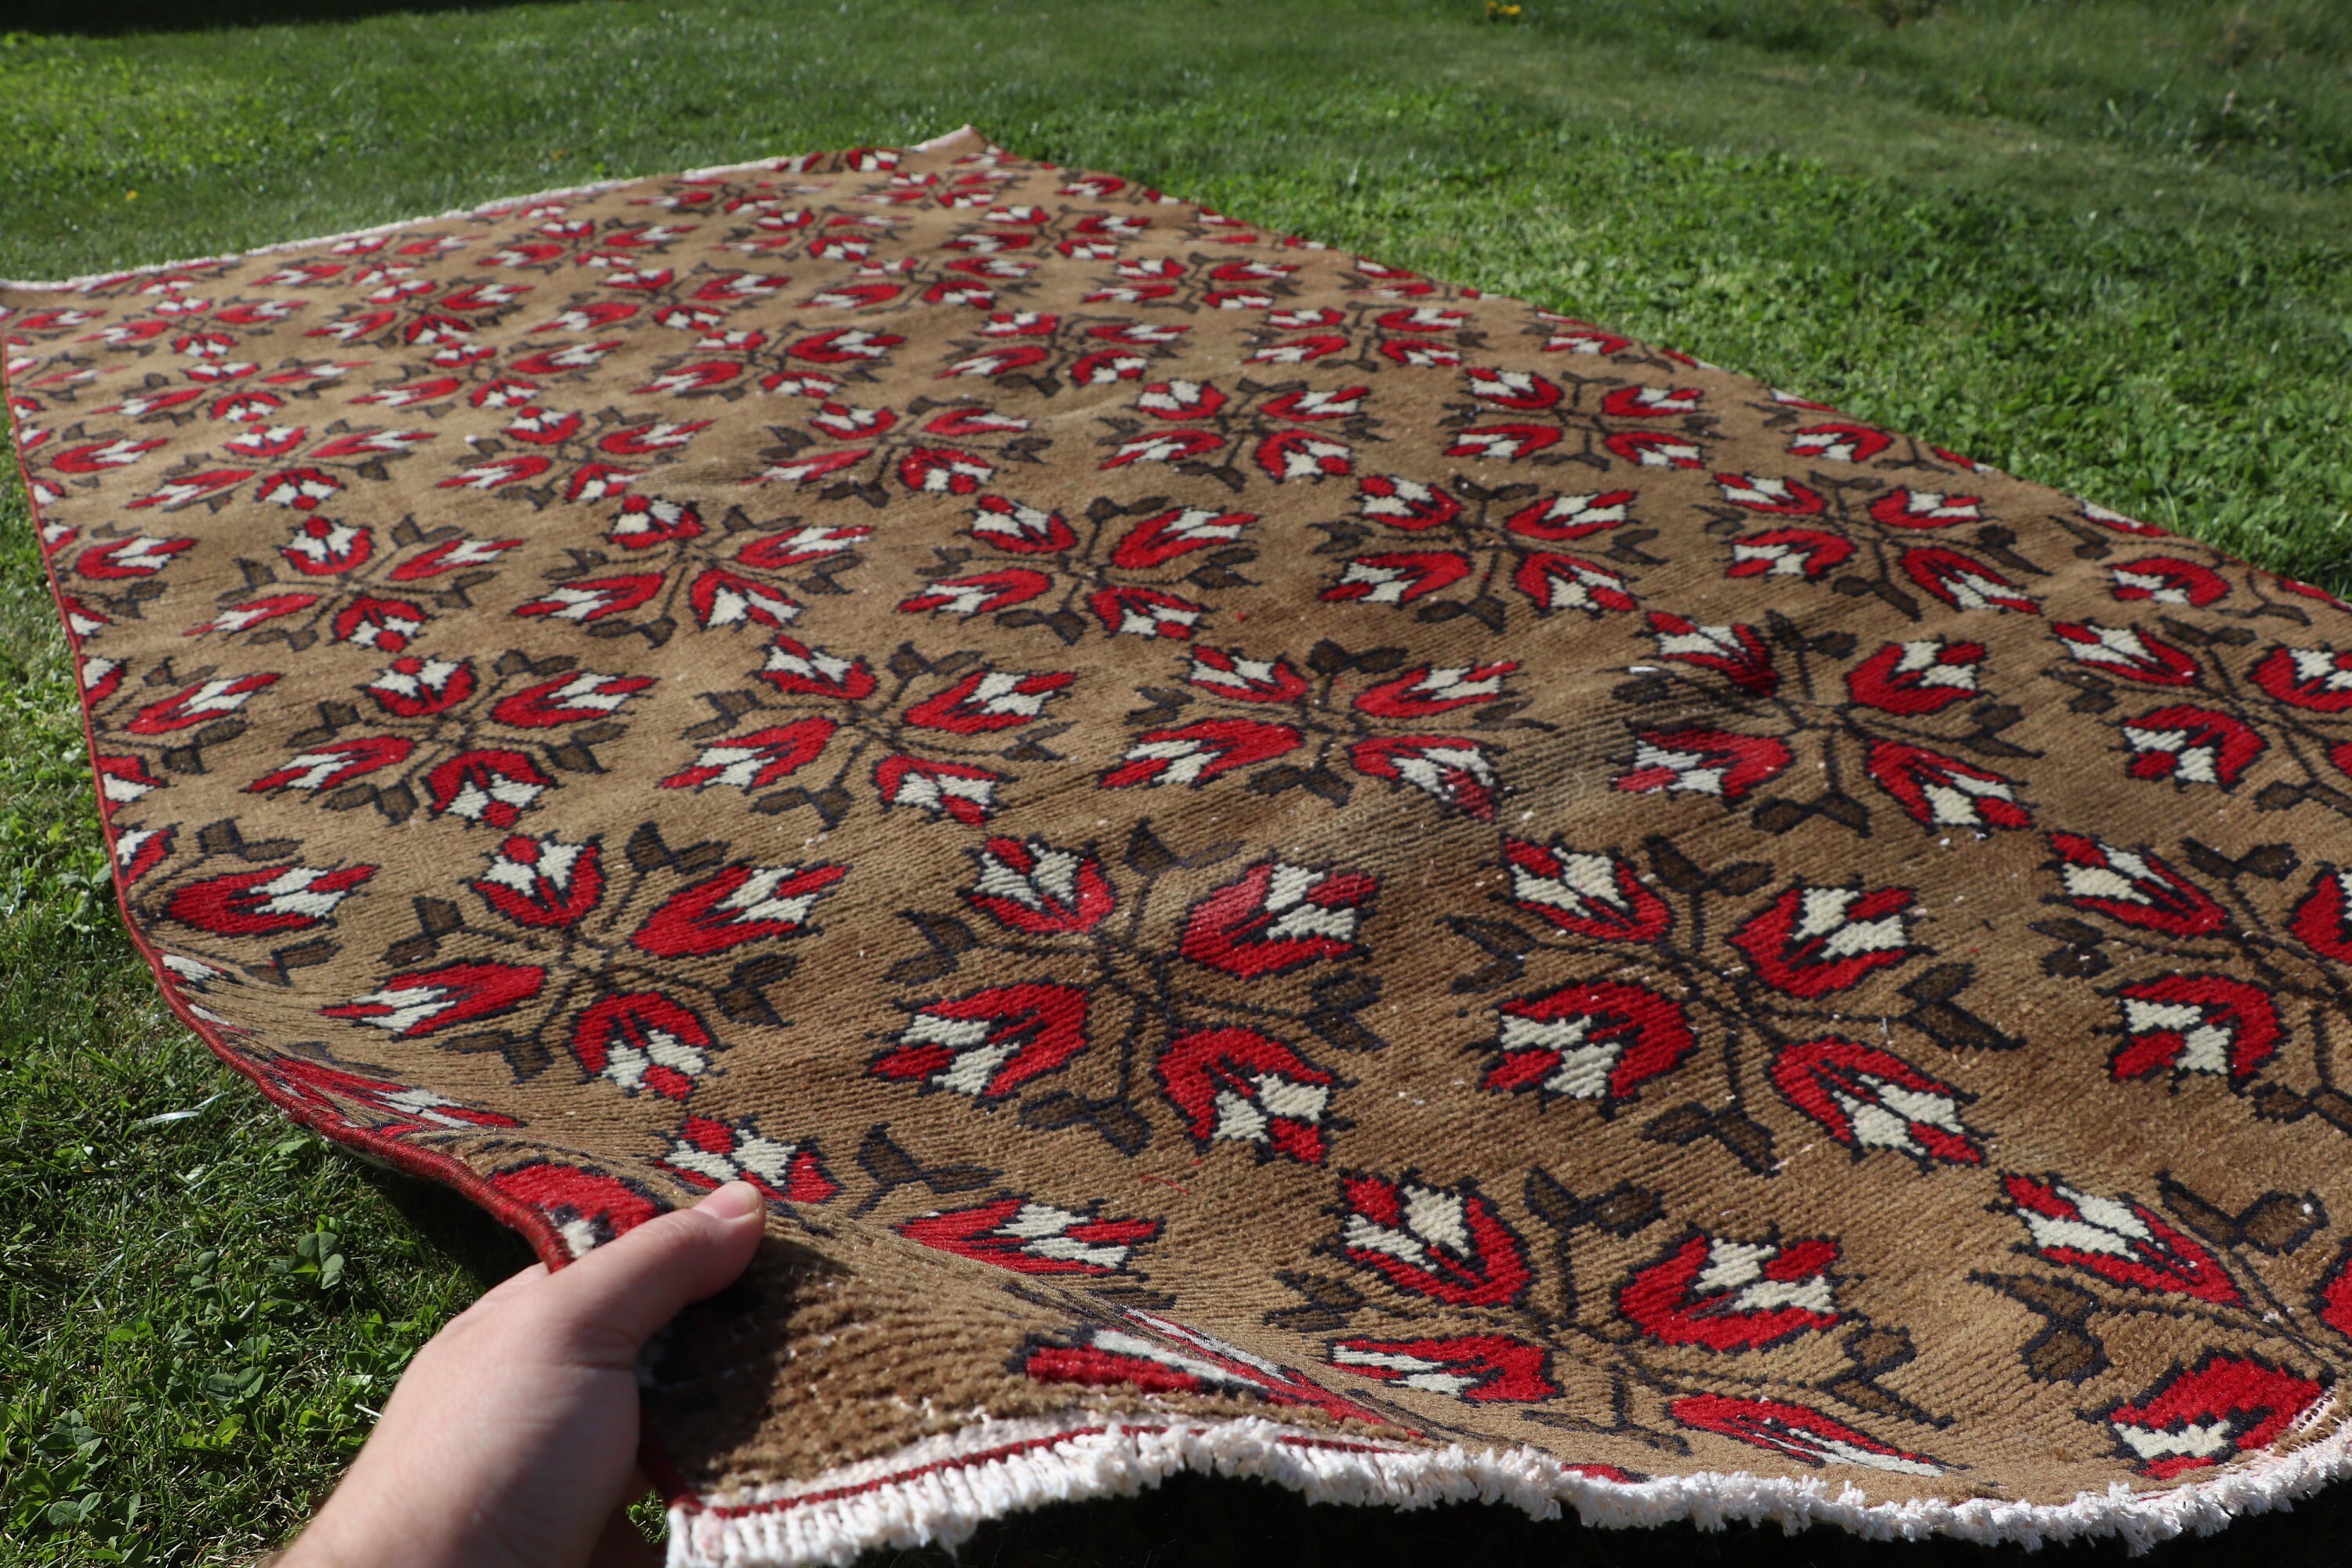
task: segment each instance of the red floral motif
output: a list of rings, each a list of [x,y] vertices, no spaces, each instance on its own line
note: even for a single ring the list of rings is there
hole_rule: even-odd
[[[719,1047],[705,1021],[689,1008],[661,993],[645,992],[610,995],[585,1009],[574,1024],[569,1047],[586,1074],[605,1079],[630,1096],[645,1090],[673,1100],[685,1100],[710,1067],[709,1053]]]
[[[1714,477],[1726,500],[1748,511],[1781,516],[1815,516],[1826,510],[1827,503],[1820,493],[1796,481],[1767,476],[1724,473]]]
[[[1510,881],[1512,904],[1566,932],[1605,942],[1654,942],[1672,925],[1673,914],[1665,902],[1643,884],[1633,867],[1619,855],[1574,850],[1557,841],[1549,847],[1507,835],[1503,837],[1502,858]]]
[[[431,1090],[290,1055],[247,1058],[277,1089],[302,1102],[311,1114],[323,1118],[329,1125],[364,1130],[378,1137],[401,1138],[421,1131],[464,1131],[478,1128],[515,1128],[524,1125],[510,1115],[452,1100]]]
[[[268,688],[280,678],[276,672],[267,672],[230,678],[206,679],[186,687],[171,697],[145,706],[123,727],[132,735],[158,735],[182,731],[226,718],[236,712],[254,694]]]
[[[1048,701],[1066,694],[1076,677],[1066,672],[1024,673],[982,669],[972,672],[945,690],[907,710],[905,720],[908,725],[968,736],[1022,726],[1039,717]]]
[[[2284,1033],[2276,1005],[2263,988],[2222,975],[2175,973],[2126,985],[2116,994],[2122,1009],[2124,1041],[2111,1057],[2110,1068],[2116,1080],[2150,1077],[2168,1070],[2177,1077],[2197,1072],[2223,1077],[2242,1085],[2274,1055]]]
[[[1718,672],[1742,691],[1759,697],[1769,696],[1778,687],[1780,678],[1769,653],[1754,627],[1743,625],[1702,626],[1682,616],[1654,611],[1649,616],[1649,626],[1662,658]]]
[[[541,967],[472,960],[434,969],[394,974],[375,990],[353,998],[349,1004],[320,1009],[323,1016],[384,1031],[393,1039],[410,1039],[443,1031],[459,1024],[485,1021],[510,1012],[539,994],[546,977]]]
[[[1398,1425],[1384,1415],[1322,1388],[1301,1373],[1155,1313],[1130,1309],[1124,1315],[1125,1327],[1084,1324],[1064,1344],[1035,1339],[1024,1348],[1017,1363],[1024,1374],[1039,1383],[1098,1387],[1128,1387],[1148,1394],[1189,1394],[1264,1400],[1276,1405],[1301,1405],[1318,1409],[1334,1419],[1366,1421],[1383,1427]]]
[[[1130,571],[1152,571],[1192,552],[1216,549],[1240,542],[1258,518],[1252,513],[1189,508],[1161,511],[1131,527],[1114,546],[1109,558],[1111,564]]]
[[[1087,994],[1073,986],[1036,981],[991,988],[921,1005],[895,1037],[895,1047],[874,1059],[869,1070],[879,1078],[917,1082],[986,1100],[1002,1100],[1034,1077],[1058,1069],[1087,1046]]]
[[[1743,734],[1711,729],[1639,731],[1628,770],[1616,777],[1613,786],[1621,791],[1691,793],[1716,796],[1727,804],[1737,804],[1759,786],[1785,771],[1793,758],[1787,742],[1775,736]]]
[[[413,656],[397,658],[361,688],[389,718],[424,719],[453,709],[472,696],[478,683],[471,661]]]
[[[1493,701],[1503,694],[1506,680],[1518,667],[1516,661],[1502,661],[1470,667],[1419,667],[1359,693],[1352,703],[1359,711],[1382,718],[1416,719]]]
[[[1104,774],[1101,783],[1104,788],[1126,788],[1139,784],[1172,784],[1196,786],[1226,773],[1287,753],[1299,743],[1298,731],[1281,725],[1230,719],[1207,721],[1178,728],[1148,731],[1129,749],[1122,764]]]
[[[863,658],[840,657],[802,643],[789,637],[779,636],[768,646],[765,663],[757,674],[785,694],[812,696],[855,702],[870,696],[877,688],[876,679]]]
[[[805,934],[814,929],[808,921],[813,905],[845,875],[846,868],[835,865],[768,867],[740,861],[670,897],[636,929],[631,940],[637,948],[662,959],[721,952],[751,942]]]
[[[1951,608],[1963,611],[1990,610],[2031,615],[2041,613],[2037,602],[2003,574],[1964,552],[1942,547],[1919,547],[1906,551],[1901,559],[1902,571],[1921,589]]]
[[[2116,1282],[2159,1293],[2176,1293],[2220,1305],[2242,1303],[2242,1292],[2211,1253],[2144,1205],[2124,1198],[2108,1198],[2088,1194],[2054,1176],[2042,1179],[2013,1174],[2003,1178],[2003,1190],[2028,1230],[2031,1250],[2048,1261],[2078,1268]]]
[[[1221,1140],[1257,1145],[1262,1157],[1278,1154],[1309,1164],[1321,1164],[1329,1147],[1326,1114],[1337,1079],[1278,1041],[1249,1028],[1227,1027],[1181,1036],[1171,1041],[1154,1061],[1154,1074],[1165,1096],[1185,1119],[1186,1131],[1203,1149]]]
[[[506,1197],[533,1208],[572,1257],[579,1258],[665,1212],[667,1206],[637,1184],[625,1179],[542,1157],[492,1173],[488,1184]]]
[[[169,826],[152,828],[134,828],[117,832],[114,837],[113,858],[118,877],[126,886],[141,879],[170,855],[176,830]]]
[[[1799,427],[1791,437],[1788,449],[1790,456],[1845,463],[1863,463],[1886,450],[1895,439],[1886,433],[1874,427],[1844,421],[1833,421]]]
[[[1635,431],[1614,434],[1604,438],[1601,445],[1612,454],[1640,468],[1699,468],[1705,467],[1703,447],[1692,441],[1659,432]]]
[[[1349,748],[1349,762],[1359,773],[1413,787],[1464,815],[1481,821],[1493,820],[1501,786],[1485,743],[1473,740],[1444,736],[1372,737]]]
[[[1390,605],[1409,605],[1426,597],[1469,575],[1470,559],[1458,553],[1425,552],[1380,552],[1351,559],[1333,584],[1321,595],[1328,602],[1356,602]]]
[[[499,722],[525,729],[538,729],[607,719],[619,710],[625,703],[654,684],[653,677],[604,676],[583,672],[527,688],[500,700],[491,710],[491,716]]]
[[[1909,934],[1915,896],[1908,889],[1808,887],[1793,885],[1738,929],[1727,940],[1749,957],[1764,982],[1787,994],[1810,999],[1854,986],[1877,969],[1903,963],[1916,952]]]
[[[1733,542],[1730,564],[1724,574],[1728,578],[1791,577],[1811,581],[1817,580],[1854,555],[1854,544],[1837,534],[1812,528],[1780,528],[1744,536]]]
[[[754,1119],[729,1124],[706,1117],[690,1115],[677,1129],[667,1153],[656,1163],[693,1186],[712,1189],[731,1181],[746,1181],[772,1201],[803,1204],[823,1203],[837,1195],[841,1187],[824,1169],[814,1149],[803,1143],[777,1142],[761,1132]]]
[[[2233,787],[2268,748],[2268,742],[2252,727],[2227,713],[2188,704],[2155,709],[2124,723],[2120,729],[2132,758],[2126,770],[2135,779],[2171,779],[2179,784],[2212,784],[2226,790]]]
[[[897,755],[886,758],[876,766],[875,785],[885,805],[905,805],[943,816],[970,827],[984,821],[995,804],[995,790],[1003,775],[975,765]]]
[[[1630,521],[1629,506],[1635,499],[1633,491],[1620,489],[1576,494],[1556,493],[1510,513],[1503,525],[1509,533],[1545,542],[1564,542],[1585,539],[1618,528]],[[1391,482],[1401,487],[1412,482],[1400,479]],[[1382,519],[1398,527],[1393,519]]]
[[[1495,1047],[1501,1054],[1481,1082],[1486,1090],[1514,1092],[1535,1089],[1540,1095],[1599,1100],[1608,1107],[1632,1097],[1644,1082],[1674,1068],[1696,1048],[1696,1040],[1681,1005],[1655,991],[1622,982],[1591,980],[1509,1002],[1501,1007]]]
[[[1097,857],[1091,852],[1056,848],[1039,837],[1023,841],[996,837],[974,853],[979,879],[966,896],[972,907],[1011,930],[1038,934],[1091,930],[1109,915],[1116,900]]]
[[[2210,567],[2177,557],[2158,555],[2111,564],[2112,596],[2122,602],[2144,601],[2177,606],[2204,607],[2226,597],[2231,590],[2226,580]]]
[[[1853,700],[1868,707],[1907,717],[1935,713],[1950,705],[1979,696],[1986,650],[1980,643],[1931,639],[1887,645],[1848,674],[1848,689]]]
[[[1026,568],[1006,567],[986,572],[938,579],[927,590],[902,600],[897,608],[903,614],[946,614],[967,618],[1001,610],[1035,598],[1050,590],[1052,580],[1046,574]]]
[[[1886,1050],[1852,1041],[1827,1038],[1783,1047],[1771,1061],[1770,1080],[1790,1105],[1808,1115],[1859,1158],[1874,1149],[1887,1148],[1910,1155],[1924,1166],[1937,1162],[1965,1164],[1981,1163],[1984,1155],[1975,1134],[1960,1120],[1963,1094]]]
[[[2290,929],[2294,935],[2316,952],[2339,963],[2352,964],[2352,868],[2327,867],[2315,879],[2309,891],[2292,913]]]
[[[600,900],[604,883],[599,842],[566,843],[551,834],[540,837],[515,834],[492,852],[489,866],[468,885],[499,915],[522,926],[560,928],[577,924]]]
[[[701,790],[718,784],[752,792],[779,782],[816,758],[834,734],[836,725],[830,720],[815,716],[786,725],[752,731],[701,749],[693,765],[659,781],[660,787]]]
[[[618,514],[606,534],[609,541],[627,550],[641,551],[665,544],[677,543],[700,536],[706,531],[698,510],[692,504],[633,494],[624,498]]]
[[[586,625],[634,610],[652,598],[664,584],[663,575],[656,573],[625,574],[609,578],[576,581],[554,587],[546,595],[516,606],[510,613],[519,617],[542,616]]]
[[[1809,1407],[1778,1400],[1716,1394],[1691,1394],[1674,1400],[1668,1409],[1675,1419],[1686,1427],[1729,1436],[1811,1467],[1838,1464],[1921,1476],[1940,1474],[1943,1467],[1920,1455],[1898,1449]]]
[[[1328,1348],[1329,1363],[1400,1388],[1477,1403],[1538,1403],[1557,1396],[1559,1391],[1546,1373],[1549,1352],[1541,1345],[1503,1335],[1481,1334],[1397,1340],[1358,1337],[1335,1340]]]
[[[1867,772],[1873,782],[1889,794],[1913,820],[1934,827],[1965,827],[1981,832],[1992,828],[2021,828],[2032,826],[2030,812],[2018,797],[2015,783],[1994,772],[1916,745],[1885,740],[1874,742],[1867,755]]]
[[[1301,867],[1273,858],[1251,866],[1242,876],[1191,906],[1179,943],[1184,956],[1246,980],[1284,973],[1321,960],[1361,956],[1357,936],[1366,908],[1378,888],[1370,876]]]
[[[1027,1198],[1009,1197],[965,1209],[924,1215],[897,1226],[898,1234],[929,1247],[1024,1274],[1099,1277],[1126,1273],[1133,1250],[1157,1237],[1161,1227],[1158,1220],[1105,1218]]]
[[[2068,903],[2130,925],[2180,938],[2193,938],[2218,931],[2231,923],[2228,911],[2210,896],[2151,852],[2122,848],[2076,833],[2055,832],[2048,838],[2058,858],[2054,862]]]
[[[2352,650],[2280,646],[2264,655],[2251,669],[2252,679],[2267,695],[2284,704],[2312,712],[2330,715],[2352,710]]]
[[[2270,1447],[2324,1394],[2324,1384],[2253,1357],[2211,1352],[2189,1369],[2176,1366],[2173,1373],[2143,1394],[2111,1407],[2104,1417],[2116,1436],[2118,1452],[2136,1460],[2141,1475],[2161,1481]]]
[[[2052,626],[2069,657],[2077,663],[2103,674],[2146,685],[2186,686],[2198,684],[2200,672],[2197,662],[2182,650],[2136,627],[2102,626],[2061,622]]]
[[[176,888],[163,904],[163,913],[171,919],[221,937],[271,936],[311,929],[332,920],[336,908],[372,878],[378,868],[367,864],[333,868],[282,864],[205,878]]]
[[[1886,527],[1909,530],[1947,528],[1958,523],[1986,521],[1980,500],[1976,496],[1956,495],[1896,487],[1871,503],[1867,510],[1873,520]]]
[[[1807,1332],[1828,1329],[1842,1321],[1833,1298],[1835,1279],[1830,1271],[1840,1257],[1837,1244],[1825,1239],[1753,1243],[1694,1232],[1672,1246],[1663,1257],[1636,1271],[1617,1289],[1617,1310],[1650,1338],[1669,1345],[1693,1345],[1721,1352],[1765,1349]]]
[[[1339,1249],[1349,1261],[1379,1274],[1399,1289],[1455,1306],[1499,1306],[1517,1300],[1533,1279],[1522,1243],[1488,1202],[1466,1183],[1451,1189],[1427,1185],[1409,1173],[1394,1180],[1363,1173],[1342,1176]]]
[[[192,538],[164,539],[137,536],[88,548],[79,556],[74,570],[82,576],[101,581],[153,576],[171,563],[173,557],[197,542]]]

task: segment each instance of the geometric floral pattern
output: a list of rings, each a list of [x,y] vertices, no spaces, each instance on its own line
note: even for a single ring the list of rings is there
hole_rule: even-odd
[[[739,1176],[771,1199],[771,1241],[745,1284],[690,1316],[648,1378],[649,1460],[690,1514],[990,1428],[979,1420],[1272,1417],[1296,1441],[1401,1456],[1495,1448],[1605,1499],[1716,1475],[1848,1489],[1872,1505],[2044,1509],[2264,1470],[2328,1438],[2352,1328],[2352,607],[2178,537],[1667,350],[972,142],[856,151],[518,201],[338,240],[0,293],[14,431],[79,673],[125,916],[173,1009],[289,1113],[356,1150],[456,1184],[562,1260]]]

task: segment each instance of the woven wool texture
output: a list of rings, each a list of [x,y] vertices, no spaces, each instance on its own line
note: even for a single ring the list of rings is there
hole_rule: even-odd
[[[2342,1464],[2334,1390],[2352,1354],[2352,1100],[2334,1079],[2352,1039],[2352,611],[2193,542],[1598,326],[1409,274],[963,137],[528,199],[342,240],[0,294],[16,436],[79,669],[125,915],[177,1013],[293,1117],[358,1151],[459,1185],[561,1261],[737,1175],[771,1197],[770,1239],[746,1281],[687,1316],[648,1367],[649,1462],[674,1495],[680,1563],[837,1559],[871,1542],[957,1535],[985,1513],[1204,1465],[1364,1502],[1483,1495],[1617,1521],[1759,1512],[1892,1532],[2159,1534],[2315,1484]]]

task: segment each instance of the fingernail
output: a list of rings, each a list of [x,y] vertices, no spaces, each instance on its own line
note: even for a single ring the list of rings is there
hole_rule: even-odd
[[[750,1183],[732,1181],[718,1188],[702,1200],[696,1207],[724,1220],[741,1220],[763,1214],[765,1205],[761,1194]]]

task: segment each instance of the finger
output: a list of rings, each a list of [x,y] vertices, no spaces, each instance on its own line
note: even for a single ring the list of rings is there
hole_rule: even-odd
[[[601,1338],[623,1342],[630,1355],[688,1304],[713,1294],[735,1279],[751,1261],[763,1230],[764,1205],[756,1189],[740,1181],[721,1186],[692,1209],[669,1213],[646,1223],[551,1277],[549,1285],[550,1306],[578,1328],[593,1328]]]
[[[535,1286],[550,1277],[550,1270],[544,1263],[535,1263],[512,1274],[494,1286],[474,1303],[474,1308],[480,1309],[491,1307]]]
[[[548,1278],[550,1272],[544,1264],[535,1264],[517,1271],[494,1286],[478,1298],[450,1321],[446,1328],[454,1329],[462,1324],[478,1322],[502,1303],[509,1300]]]

